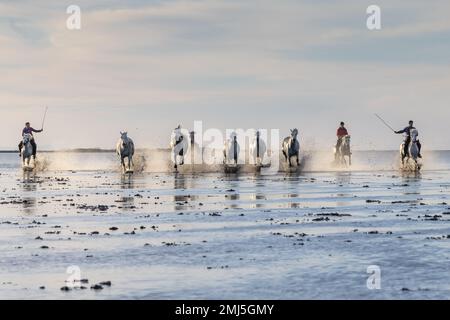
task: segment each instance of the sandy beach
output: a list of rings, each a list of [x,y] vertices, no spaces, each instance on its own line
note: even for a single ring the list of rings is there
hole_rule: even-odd
[[[309,171],[298,174],[251,174],[227,175],[220,173],[175,174],[167,172],[145,172],[123,177],[118,171],[106,169],[114,155],[90,155],[105,160],[102,170],[81,167],[77,170],[48,170],[25,176],[16,163],[16,154],[1,155],[0,194],[0,298],[5,299],[312,299],[414,299],[430,298],[447,299],[450,293],[450,278],[448,270],[450,255],[450,172],[444,165],[449,153],[441,153],[441,169],[425,170],[420,174],[402,174],[397,170],[373,170]],[[381,274],[381,290],[370,290],[367,286],[367,268],[372,265],[380,266]],[[71,288],[70,281],[77,271],[82,282]]]

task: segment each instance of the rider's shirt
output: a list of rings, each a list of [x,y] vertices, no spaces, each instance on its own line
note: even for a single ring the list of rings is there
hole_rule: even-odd
[[[41,130],[37,130],[31,127],[25,127],[22,132],[22,137],[24,134],[28,134],[33,135],[33,131],[34,132],[38,133],[41,132]]]
[[[415,126],[410,127],[409,125],[408,127],[406,127],[402,130],[398,131],[397,133],[401,134],[404,133],[409,137],[410,137],[410,131],[417,128],[413,127]]]
[[[337,130],[337,136],[340,138],[344,136],[348,135],[348,132],[346,128],[344,127],[339,127]]]

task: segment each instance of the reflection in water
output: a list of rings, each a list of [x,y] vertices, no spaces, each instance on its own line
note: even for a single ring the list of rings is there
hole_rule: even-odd
[[[336,172],[335,177],[336,185],[338,186],[337,190],[338,192],[340,188],[349,186],[351,182],[351,172]],[[345,193],[339,192],[335,195],[339,198],[350,198],[353,196],[349,193]],[[350,205],[350,201],[343,201],[341,200],[336,202],[336,206],[345,206]]]
[[[402,172],[401,176],[402,176],[403,181],[407,182],[405,183],[412,182],[420,182],[422,178],[421,172],[408,172],[404,171],[406,172]]]
[[[226,194],[225,195],[225,200],[231,200],[231,202],[228,207],[231,208],[237,208],[239,207],[237,202],[240,200],[239,188],[240,184],[239,177],[237,174],[228,174],[223,177],[223,180],[225,184],[225,190],[227,190]]]
[[[130,174],[123,174],[125,175],[121,175],[121,188],[124,189],[134,189],[134,175]]]
[[[261,208],[265,206],[263,202],[258,200],[266,200],[266,198],[265,193],[261,191],[266,187],[266,183],[264,179],[261,179],[259,175],[255,177],[254,182],[254,187],[255,193],[251,193],[251,199],[256,201],[252,204],[253,209],[254,208]]]
[[[287,178],[288,185],[288,189],[290,192],[286,194],[287,199],[288,198],[295,198],[293,199],[299,200],[300,195],[299,195],[298,191],[299,183],[301,180],[298,174],[294,174],[296,175],[290,175],[288,179]],[[290,208],[298,208],[300,207],[300,203],[294,200],[290,200],[289,202],[288,200],[287,207]]]
[[[408,194],[412,194],[419,195],[421,187],[422,177],[420,172],[402,172],[402,185],[403,183],[405,189],[404,190],[403,194],[407,195]]]
[[[192,195],[186,192],[186,190],[194,190],[198,188],[198,184],[201,180],[194,174],[184,174],[176,173],[174,176],[174,187],[175,193],[173,197],[174,207],[175,211],[185,210],[190,201],[194,201],[198,199],[198,196]]]
[[[117,208],[127,210],[135,209],[135,201],[134,196],[126,195],[124,195],[119,198],[121,199],[115,202],[118,202],[122,204]],[[135,184],[134,175],[130,174],[124,174],[126,175],[121,175],[121,189],[128,190],[136,189],[135,188]]]
[[[185,209],[186,205],[187,205],[189,198],[187,195],[178,193],[178,192],[182,191],[183,193],[186,188],[186,178],[183,174],[176,173],[174,177],[174,187],[175,191],[174,198],[174,210],[177,211]]]
[[[339,185],[347,185],[351,183],[351,173],[349,172],[336,172],[336,184]]]
[[[240,194],[237,192],[231,194],[229,194],[228,197],[229,200],[233,200],[232,201],[229,207],[232,208],[237,208],[239,207],[237,201],[240,200]]]
[[[24,213],[30,215],[35,213],[36,211],[36,206],[37,202],[35,192],[36,194],[38,182],[36,177],[34,173],[26,172],[28,173],[24,173],[22,187],[25,195],[22,199]]]

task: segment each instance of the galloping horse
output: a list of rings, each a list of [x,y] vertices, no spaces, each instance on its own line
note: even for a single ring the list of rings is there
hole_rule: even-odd
[[[253,157],[254,161],[255,166],[262,165],[262,164],[266,150],[266,145],[263,139],[261,139],[259,130],[257,130],[253,139],[250,146],[250,155]]]
[[[297,138],[298,132],[297,128],[289,130],[291,131],[291,135],[283,140],[282,147],[282,151],[286,161],[289,165],[289,167],[292,167],[291,158],[295,156],[297,165],[298,167],[300,164],[300,145]]]
[[[179,168],[178,167],[178,163],[177,161],[178,155],[181,159],[179,165],[183,165],[184,163],[184,157],[187,153],[189,144],[187,136],[181,132],[181,126],[179,125],[172,133],[170,146],[172,150],[174,166],[175,169]]]
[[[419,149],[417,144],[418,130],[413,128],[410,132],[411,139],[410,140],[409,146],[407,146],[408,154],[405,154],[405,145],[406,141],[403,142],[400,146],[400,152],[402,169],[407,169],[407,164],[411,158],[414,162],[414,171],[419,170],[421,169],[421,165],[418,162]]]
[[[335,157],[336,163],[342,165],[346,166],[347,165],[346,158],[344,157],[348,156],[348,165],[352,166],[351,165],[351,154],[352,156],[350,145],[351,139],[350,135],[347,135],[340,138],[341,140],[338,148],[335,147]]]
[[[122,168],[124,173],[127,172],[131,172],[132,170],[134,151],[135,153],[134,143],[132,139],[128,137],[127,132],[120,132],[121,137],[118,142],[116,147],[116,151],[120,158]],[[127,168],[123,159],[128,158],[128,166]]]
[[[223,151],[224,157],[223,163],[226,165],[232,164],[233,165],[237,165],[239,156],[240,148],[239,144],[237,140],[237,134],[233,131],[230,135],[230,139],[229,139],[225,142]]]
[[[33,148],[31,143],[32,137],[33,139],[32,135],[27,133],[23,135],[23,140],[22,157],[23,167],[29,167],[30,165],[30,160],[33,154]]]

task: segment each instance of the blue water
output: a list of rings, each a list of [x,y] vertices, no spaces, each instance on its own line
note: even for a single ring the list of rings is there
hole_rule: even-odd
[[[450,169],[450,152],[424,153],[424,171],[420,174],[401,173],[394,168],[398,161],[396,152],[355,152],[352,170],[327,171],[330,154],[317,153],[308,158],[313,171],[297,174],[274,173],[269,175],[227,175],[214,173],[182,174],[146,172],[129,176],[122,176],[117,169],[117,159],[113,153],[40,153],[39,158],[49,162],[48,169],[32,175],[22,174],[17,154],[0,154],[0,299],[284,299],[447,299],[450,295]],[[67,267],[78,266],[82,277],[89,279],[89,285],[108,280],[114,285],[99,292],[92,290],[61,291],[69,277]],[[381,288],[375,290],[367,288],[367,268],[374,265],[381,269]],[[157,161],[159,157],[150,153],[148,161]]]

